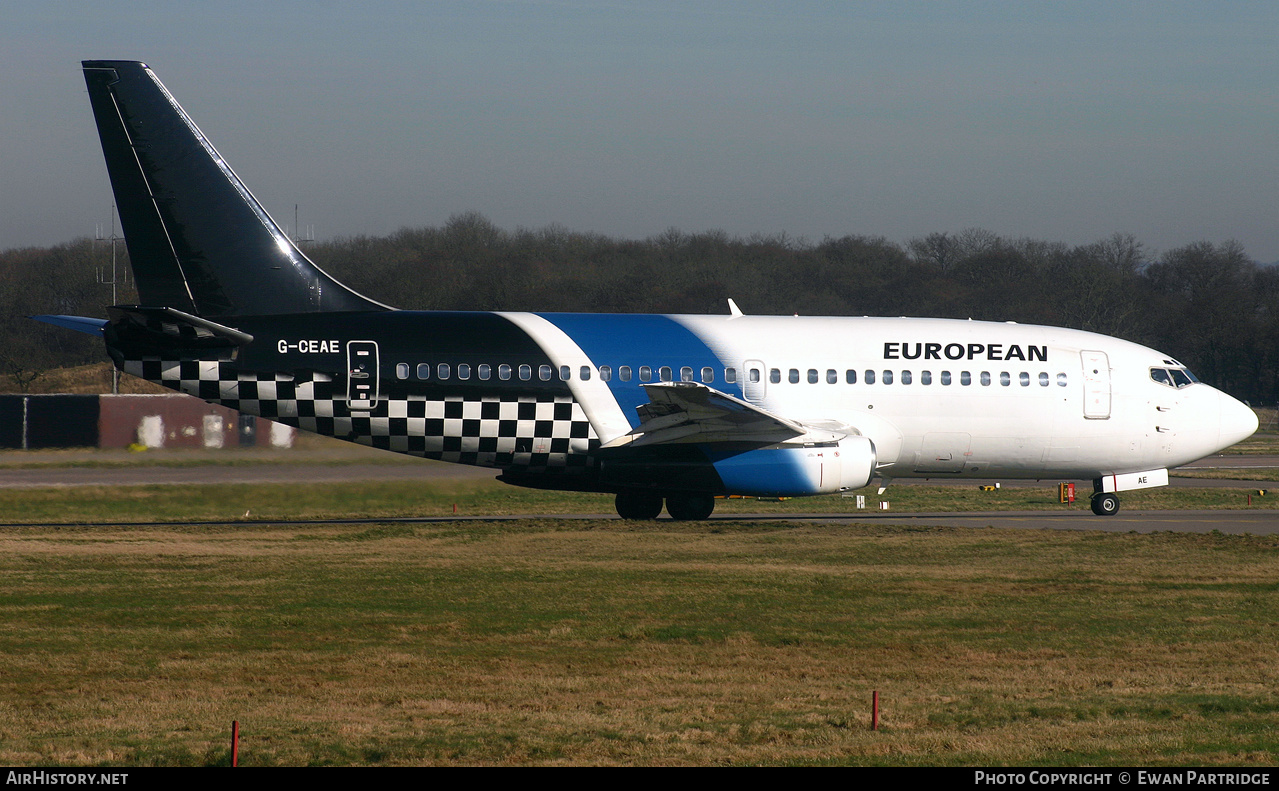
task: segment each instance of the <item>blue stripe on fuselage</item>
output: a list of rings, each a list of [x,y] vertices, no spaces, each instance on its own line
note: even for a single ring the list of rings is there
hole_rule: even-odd
[[[614,371],[608,387],[633,428],[640,423],[635,408],[649,402],[638,376],[638,368],[645,365],[653,367],[652,381],[658,381],[658,369],[662,366],[671,366],[674,380],[679,380],[679,367],[688,366],[694,369],[694,381],[701,382],[701,368],[710,366],[716,378],[709,386],[739,398],[743,397],[740,384],[723,382],[724,366],[733,364],[718,358],[700,337],[668,316],[651,314],[574,314],[546,313],[538,315],[555,325],[575,341],[596,367],[607,365]],[[628,382],[621,381],[617,371],[620,366],[631,366],[633,378]]]

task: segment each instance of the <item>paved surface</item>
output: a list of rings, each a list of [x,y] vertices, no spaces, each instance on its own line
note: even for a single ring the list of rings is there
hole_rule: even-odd
[[[123,451],[71,450],[0,453],[0,488],[79,486],[113,486],[159,484],[329,482],[360,480],[383,480],[492,479],[498,474],[495,470],[430,461],[345,444],[341,446],[306,450],[281,451],[257,449],[206,451],[152,451],[138,455]],[[1170,478],[1171,487],[1279,488],[1279,482],[1249,479],[1249,470],[1279,470],[1279,456],[1222,456],[1210,457],[1186,466],[1182,469],[1214,469],[1238,471],[1238,476],[1228,479]],[[1055,488],[1057,479],[1038,481],[939,477],[928,479],[894,479],[891,485],[994,485]]]
[[[267,449],[235,449],[231,451],[161,451],[142,454],[113,451],[48,451],[0,453],[0,488],[35,488],[39,486],[123,486],[148,484],[337,483],[355,480],[486,480],[496,476],[496,470],[429,461],[343,444],[284,452]],[[1279,511],[1121,511],[1113,517],[1096,517],[1087,512],[1017,512],[911,513],[867,511],[856,513],[816,513],[737,515],[715,515],[715,520],[756,520],[835,523],[882,523],[886,525],[920,525],[1068,530],[1220,532],[1260,535],[1279,534]],[[1225,486],[1233,488],[1279,489],[1279,481],[1248,480],[1248,471],[1279,469],[1279,456],[1219,456],[1202,459],[1186,467],[1238,470],[1238,480],[1172,478],[1172,486]],[[941,479],[923,480],[898,479],[892,486],[919,484],[975,486],[995,481]],[[1056,480],[1040,481],[1003,481],[1004,485],[1056,487]],[[595,515],[539,515],[554,518],[617,518],[612,512]],[[526,517],[468,517],[483,521]],[[452,521],[442,520],[399,520],[417,522]],[[348,520],[358,524],[371,520]]]
[[[1232,456],[1210,456],[1183,466],[1177,469],[1270,469],[1279,468],[1279,456],[1255,456],[1251,455],[1243,456],[1236,455]]]
[[[710,521],[757,521],[831,524],[852,526],[869,524],[1008,529],[1049,529],[1149,533],[1156,532],[1209,533],[1215,531],[1226,534],[1279,535],[1279,511],[1206,511],[1135,511],[1110,517],[1100,517],[1078,512],[1029,512],[913,513],[807,514],[715,514]],[[621,520],[613,513],[561,514],[330,519],[308,520],[244,520],[182,523],[188,525],[250,526],[255,525],[386,524],[390,523],[419,524],[467,522],[501,522],[532,518],[564,520]],[[168,526],[173,522],[131,523],[127,527]],[[39,527],[86,526],[78,523],[43,523]],[[26,523],[0,523],[0,527],[31,526]],[[656,524],[675,525],[674,521],[664,516]]]
[[[0,488],[111,486],[163,484],[338,482],[357,480],[388,480],[493,479],[497,471],[410,458],[353,446],[287,451],[248,449],[241,451],[158,451],[145,455],[93,450],[0,453]],[[852,514],[716,514],[714,520],[779,520],[839,524],[868,523],[968,527],[1019,528],[1152,532],[1157,531],[1279,534],[1279,511],[1123,511],[1111,518],[1097,517],[1085,512],[986,512],[913,514],[869,511]],[[1279,470],[1278,456],[1222,456],[1203,459],[1186,468],[1238,470],[1239,478],[1226,479],[1171,478],[1173,487],[1216,487],[1279,488],[1279,482],[1248,480],[1249,469]],[[892,485],[944,485],[977,486],[995,481],[942,479],[896,479]],[[1055,481],[1003,481],[1006,486],[1056,487]],[[581,519],[614,519],[614,513],[587,515],[548,515],[552,518]],[[527,518],[517,517],[470,517],[477,520]],[[451,519],[415,519],[395,521],[428,522]],[[353,524],[371,520],[347,520]]]
[[[1086,512],[986,512],[924,514],[874,514],[852,516],[841,514],[828,516],[808,515],[805,520],[837,524],[848,523],[912,524],[933,526],[1084,530],[1146,533],[1163,531],[1201,533],[1216,531],[1229,534],[1279,535],[1279,511],[1227,510],[1137,511],[1126,512],[1122,510],[1112,517],[1099,517]]]

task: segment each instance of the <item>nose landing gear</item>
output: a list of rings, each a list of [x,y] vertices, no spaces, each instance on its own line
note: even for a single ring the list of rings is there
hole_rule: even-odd
[[[1094,514],[1101,516],[1111,516],[1118,512],[1120,506],[1120,502],[1117,494],[1105,492],[1097,492],[1092,496],[1090,505]]]

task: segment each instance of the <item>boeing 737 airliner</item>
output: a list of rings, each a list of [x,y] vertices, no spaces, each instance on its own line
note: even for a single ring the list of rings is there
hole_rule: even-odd
[[[501,469],[500,480],[523,486],[616,494],[617,513],[629,519],[656,519],[664,506],[674,519],[705,519],[720,495],[797,496],[842,492],[897,478],[1092,479],[1094,513],[1115,514],[1120,491],[1167,484],[1167,469],[1216,452],[1253,434],[1259,423],[1250,408],[1203,383],[1166,354],[1115,338],[1055,327],[939,319],[748,316],[730,301],[728,316],[400,311],[361,296],[317,268],[288,238],[144,63],[86,60],[83,67],[142,305],[110,307],[108,321],[57,315],[38,318],[102,336],[117,368],[190,395],[317,433],[406,454]]]

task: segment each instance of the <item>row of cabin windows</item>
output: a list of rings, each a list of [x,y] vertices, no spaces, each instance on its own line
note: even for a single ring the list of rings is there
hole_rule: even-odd
[[[416,366],[416,379],[423,380],[434,378],[444,380],[453,378],[455,372],[458,379],[467,380],[474,374],[479,380],[490,380],[495,370],[489,364],[478,364],[473,371],[471,365],[464,363],[457,364],[456,371],[448,362],[436,365],[433,373],[431,364],[423,363]],[[534,375],[533,366],[526,364],[514,368],[504,363],[496,367],[497,378],[504,381],[512,379],[513,374],[523,381],[532,380]],[[538,380],[549,381],[557,374],[551,365],[539,365],[536,372]],[[654,368],[650,366],[638,366],[638,381],[649,382],[654,380]],[[708,384],[716,381],[713,368],[703,366],[700,370],[700,381]],[[620,366],[616,372],[620,381],[631,382],[634,373],[630,366]],[[662,366],[656,369],[658,381],[673,381],[672,367]],[[396,367],[396,378],[403,380],[409,378],[411,369],[408,363],[399,363]],[[597,373],[602,381],[612,381],[614,372],[611,366],[600,366]],[[590,366],[580,366],[577,377],[583,380],[591,380],[595,369]],[[680,381],[694,381],[694,368],[687,366],[680,368]],[[573,377],[572,366],[559,366],[558,375],[559,380],[566,381]],[[735,369],[725,369],[725,381],[732,383],[736,381]]]
[[[416,367],[416,379],[423,380],[434,378],[442,380],[452,379],[468,380],[473,376],[486,381],[492,378],[495,369],[487,364],[479,364],[472,369],[471,364],[459,363],[455,370],[449,363],[440,363],[432,370],[431,364],[423,363]],[[869,368],[860,374],[863,384],[893,384],[895,380],[903,385],[913,384],[915,375],[913,371],[885,369],[879,372]],[[513,374],[523,381],[530,381],[534,376],[533,366],[526,364],[516,367],[502,364],[496,367],[497,378],[503,381],[510,380]],[[640,382],[654,381],[654,367],[640,365],[635,373],[630,366],[619,366],[616,371],[619,381],[630,382],[636,372]],[[556,372],[551,365],[539,365],[536,372],[538,380],[550,381]],[[673,367],[661,366],[656,369],[657,379],[664,382],[674,381]],[[710,367],[701,367],[700,382],[708,384],[715,383],[715,371]],[[679,369],[679,381],[694,382],[695,370],[685,365]],[[981,386],[990,386],[994,381],[992,372],[982,371],[975,376]],[[410,364],[400,362],[396,367],[397,379],[409,379]],[[840,378],[837,369],[825,369],[824,381],[829,384],[837,384]],[[973,372],[961,371],[958,375],[959,384],[966,387],[974,383]],[[597,373],[602,381],[611,381],[614,372],[611,366],[600,366]],[[823,378],[819,369],[807,369],[807,383],[818,384]],[[926,386],[934,383],[932,370],[919,371],[919,383]],[[595,369],[590,366],[579,366],[578,377],[582,380],[591,380]],[[937,379],[942,386],[950,386],[954,380],[951,371],[941,371]],[[573,374],[572,367],[559,366],[558,378],[563,381],[571,380]],[[1013,374],[1005,371],[997,374],[1000,386],[1011,386]],[[749,383],[760,383],[761,369],[752,368],[746,372]],[[845,383],[852,384],[858,383],[858,371],[848,368],[844,374]],[[724,381],[732,384],[738,380],[736,368],[725,368]],[[782,380],[782,369],[772,368],[769,372],[769,382],[779,384]],[[1031,373],[1021,372],[1017,374],[1019,386],[1030,387]],[[791,368],[787,377],[789,383],[799,383],[801,379],[800,369]],[[1038,385],[1048,387],[1052,381],[1049,372],[1039,372]],[[1068,378],[1065,372],[1056,374],[1057,386],[1066,387]]]

